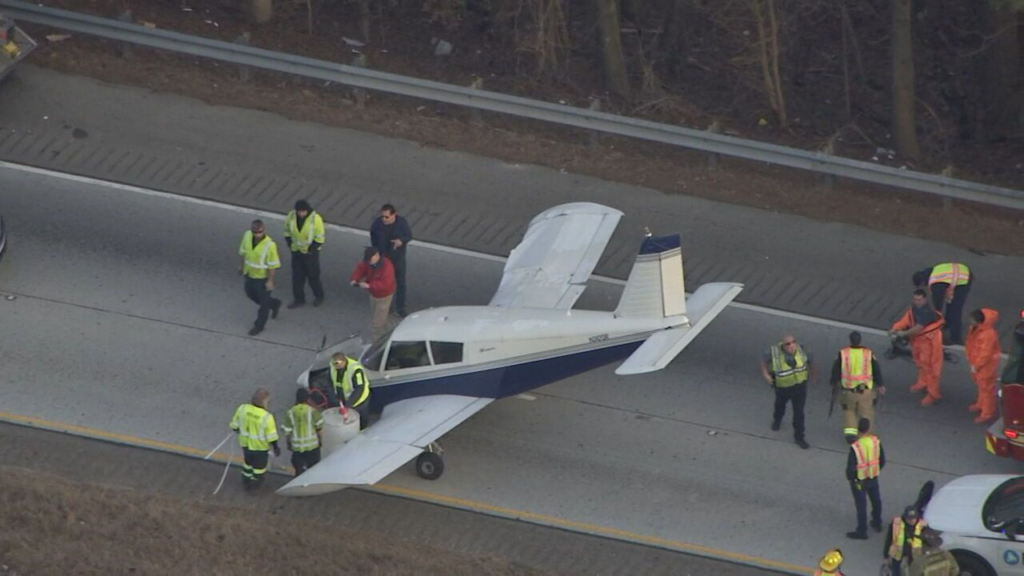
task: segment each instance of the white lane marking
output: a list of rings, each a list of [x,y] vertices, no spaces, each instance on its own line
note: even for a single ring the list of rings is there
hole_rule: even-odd
[[[283,221],[285,216],[281,214],[188,196],[159,191],[132,185],[113,182],[36,167],[0,161],[0,168],[117,190],[130,192],[209,207],[215,207],[275,220]],[[744,310],[770,315],[786,319],[857,331],[878,336],[885,336],[886,332],[880,329],[765,307],[737,302],[732,302],[729,306]],[[500,263],[505,263],[508,258],[417,240],[414,246],[451,254],[470,257]],[[336,231],[364,238],[369,236],[370,232],[337,224],[325,223],[326,227]],[[592,279],[612,285],[625,286],[626,281],[593,274]]]
[[[538,398],[536,396],[528,393],[522,393],[518,395],[515,398],[527,401],[534,401]]]

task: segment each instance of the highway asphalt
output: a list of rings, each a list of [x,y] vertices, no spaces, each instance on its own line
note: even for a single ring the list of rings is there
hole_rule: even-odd
[[[497,402],[443,439],[448,458],[446,475],[434,483],[419,480],[408,465],[385,480],[385,486],[453,503],[580,529],[654,540],[664,545],[793,568],[810,566],[827,549],[841,545],[851,574],[873,573],[880,559],[880,537],[860,543],[844,539],[854,523],[852,500],[843,474],[846,456],[839,417],[826,420],[828,393],[819,382],[808,404],[808,451],[795,447],[788,420],[779,433],[769,431],[771,392],[757,374],[758,353],[785,332],[793,332],[818,358],[823,377],[848,330],[832,324],[731,307],[663,373],[620,379],[611,367],[540,389],[530,396]],[[322,338],[336,340],[367,324],[366,296],[343,284],[366,241],[359,235],[330,230],[324,260],[328,299],[323,308],[283,312],[257,340],[244,336],[256,313],[235,273],[238,241],[253,215],[247,211],[5,169],[0,170],[0,208],[11,230],[9,253],[0,267],[0,292],[14,297],[0,300],[0,410],[12,419],[44,419],[206,452],[223,438],[232,411],[257,385],[272,388],[279,412],[288,406],[296,375],[307,365]],[[914,374],[909,362],[883,363],[890,390],[882,404],[879,428],[890,461],[881,478],[887,518],[909,502],[926,479],[942,483],[962,473],[1017,472],[1017,463],[992,457],[984,449],[982,431],[965,411],[974,394],[964,363],[949,367],[943,380],[946,400],[932,409],[921,408],[907,391]],[[417,307],[486,303],[500,279],[501,262],[414,245],[410,257],[411,300]],[[576,307],[610,309],[617,300],[619,286],[594,282]],[[870,333],[865,342],[881,352],[883,339]],[[270,232],[279,237],[280,219],[268,220]]]
[[[748,285],[739,301],[881,328],[890,325],[908,304],[912,272],[944,261],[967,262],[978,277],[967,306],[992,307],[1014,314],[1024,306],[1018,287],[1024,285],[1024,258],[1004,256],[866,229],[662,192],[536,166],[512,164],[367,133],[296,121],[263,112],[206,104],[194,99],[105,83],[24,65],[3,87],[4,104],[0,108],[0,159],[277,212],[287,211],[298,198],[308,198],[329,221],[354,227],[366,227],[382,203],[390,200],[409,218],[417,238],[498,255],[511,251],[531,217],[552,205],[583,199],[621,208],[626,214],[598,268],[598,273],[625,279],[631,265],[635,238],[646,226],[656,233],[682,232],[690,282],[695,286],[709,281],[737,281]],[[999,327],[1005,336],[1013,327],[1006,321]],[[721,186],[710,177],[707,186]]]

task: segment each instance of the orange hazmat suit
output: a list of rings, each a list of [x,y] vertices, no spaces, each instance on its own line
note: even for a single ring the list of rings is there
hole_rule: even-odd
[[[945,321],[941,314],[936,313],[939,318],[926,326],[916,335],[909,337],[915,363],[918,369],[918,378],[916,384],[910,388],[914,392],[927,390],[928,394],[921,404],[930,405],[941,399],[940,382],[944,359],[942,332]],[[912,306],[891,328],[895,331],[909,330],[915,326]]]
[[[968,333],[966,344],[966,353],[973,377],[978,387],[978,397],[971,409],[980,408],[981,413],[976,422],[981,423],[993,419],[997,416],[997,405],[996,382],[1001,355],[1001,348],[995,326],[999,316],[998,311],[986,308],[981,310],[985,318],[983,323],[972,326]]]

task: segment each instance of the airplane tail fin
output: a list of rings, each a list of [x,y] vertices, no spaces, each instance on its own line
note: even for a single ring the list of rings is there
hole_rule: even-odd
[[[686,311],[685,289],[680,235],[676,234],[667,236],[657,237],[649,236],[644,239],[619,303],[615,311],[615,317],[631,317],[664,318],[684,315]]]

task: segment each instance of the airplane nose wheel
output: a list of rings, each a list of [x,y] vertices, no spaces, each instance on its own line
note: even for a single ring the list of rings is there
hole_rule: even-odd
[[[417,474],[422,478],[428,480],[436,480],[443,474],[444,468],[443,450],[440,445],[435,442],[430,444],[424,452],[417,457],[415,464]]]

